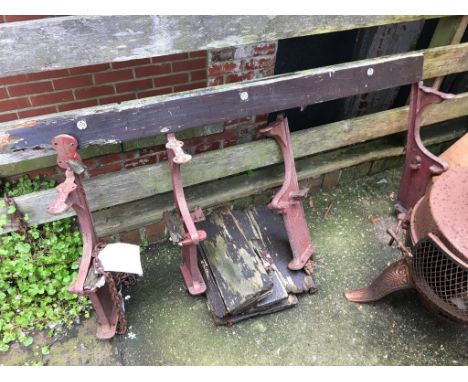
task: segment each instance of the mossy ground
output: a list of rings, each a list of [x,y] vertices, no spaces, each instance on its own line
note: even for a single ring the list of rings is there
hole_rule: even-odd
[[[127,292],[126,311],[130,327],[127,335],[117,337],[111,342],[99,342],[94,339],[93,320],[85,324],[93,329],[51,346],[46,361],[50,364],[105,364],[146,365],[468,365],[468,329],[445,320],[425,308],[414,291],[401,291],[373,304],[356,304],[347,302],[343,296],[345,289],[366,286],[389,264],[400,257],[399,251],[387,246],[388,240],[385,229],[394,226],[392,194],[398,189],[400,170],[389,170],[371,177],[363,178],[313,196],[312,202],[306,201],[305,208],[316,250],[316,266],[315,277],[321,288],[316,294],[300,296],[298,305],[290,310],[241,322],[231,327],[216,327],[209,314],[204,297],[192,297],[186,292],[179,270],[179,248],[167,242],[153,246],[143,255],[144,277]],[[322,216],[331,201],[333,205],[326,220]]]
[[[145,276],[130,292],[127,308],[131,334],[119,339],[118,345],[124,364],[137,365],[401,365],[468,365],[468,330],[439,317],[425,308],[414,291],[399,292],[377,303],[364,305],[347,302],[342,295],[346,289],[364,286],[374,279],[387,265],[400,257],[399,251],[387,246],[388,240],[385,229],[394,226],[392,193],[398,189],[400,170],[390,170],[371,177],[360,179],[312,197],[313,203],[305,203],[306,213],[316,249],[316,279],[321,287],[317,294],[300,296],[298,305],[290,310],[241,322],[229,328],[214,326],[203,297],[191,297],[186,291],[178,270],[179,248],[168,243],[158,245],[144,257]],[[331,201],[333,205],[326,220],[322,216]]]

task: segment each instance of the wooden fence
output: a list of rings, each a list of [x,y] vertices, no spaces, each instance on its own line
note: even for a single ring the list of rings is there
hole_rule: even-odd
[[[186,129],[232,118],[334,99],[332,88],[325,86],[318,92],[306,92],[328,78],[338,81],[364,76],[370,67],[378,73],[380,65],[391,63],[393,72],[381,77],[381,81],[358,81],[363,88],[353,87],[353,81],[348,81],[349,95],[407,84],[414,78],[428,80],[468,71],[468,43],[461,43],[467,17],[455,16],[440,19],[429,48],[425,50],[369,59],[246,82],[92,108],[0,124],[0,176],[8,176],[53,165],[56,157],[48,144],[52,135],[65,132],[78,136],[84,157],[96,156],[95,144],[104,149],[114,143]],[[0,57],[0,76],[9,75],[172,53],[222,47],[423,19],[427,16],[300,16],[298,21],[291,16],[186,17],[156,16],[95,17],[61,17],[0,26],[0,49],[15,51],[12,57]],[[393,143],[383,138],[406,130],[408,106],[324,125],[293,133],[292,137],[299,178],[311,182],[325,174],[379,160],[401,156],[404,152],[401,143]],[[254,194],[280,185],[282,181],[282,158],[274,141],[261,140],[196,155],[189,164],[181,169],[189,205],[207,207]],[[171,186],[167,163],[158,163],[116,173],[98,176],[84,182],[99,235],[103,236],[136,228],[160,220],[164,211],[173,208]],[[47,215],[46,206],[55,196],[55,190],[47,190],[15,198],[18,208],[29,215],[31,224],[39,224],[71,216],[71,212],[58,216]],[[468,93],[462,93],[443,104],[431,105],[423,117],[423,125],[427,126],[468,115]],[[428,143],[438,143],[453,139],[467,131],[463,123],[456,128],[437,132]],[[86,121],[86,130],[77,130],[78,121]],[[422,73],[416,69],[423,58],[424,62]],[[5,232],[17,229],[8,225]],[[247,93],[248,103],[241,95]],[[202,107],[212,104],[217,108]]]

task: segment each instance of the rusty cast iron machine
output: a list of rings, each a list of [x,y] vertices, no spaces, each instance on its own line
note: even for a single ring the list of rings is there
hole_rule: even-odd
[[[392,264],[367,288],[347,291],[345,295],[348,300],[355,302],[370,302],[378,300],[395,291],[414,287],[419,293],[425,303],[446,317],[468,326],[468,134],[464,136],[439,157],[432,154],[423,145],[420,134],[422,112],[428,105],[441,102],[454,96],[414,83],[411,92],[411,97],[405,163],[399,191],[397,209],[397,229],[387,231],[391,237],[390,245],[396,242],[403,255],[402,259]],[[406,240],[403,244],[397,235],[401,229],[406,230]]]

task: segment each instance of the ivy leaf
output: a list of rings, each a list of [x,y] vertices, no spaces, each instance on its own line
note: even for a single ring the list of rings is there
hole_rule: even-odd
[[[87,299],[68,293],[68,285],[77,275],[81,253],[82,240],[72,218],[68,218],[48,224],[30,226],[26,234],[12,232],[0,237],[0,347],[1,352],[9,351],[10,343],[17,341],[24,346],[30,346],[34,340],[23,333],[51,328],[49,335],[53,335],[59,329],[74,324],[74,319],[81,314],[89,317],[91,302]],[[54,182],[43,181],[38,179],[23,178],[5,185],[4,189],[12,198],[54,186]],[[16,210],[15,206],[6,207],[6,203],[0,198],[0,232],[8,224],[9,218]],[[44,354],[48,354],[49,350],[47,346],[36,346]]]
[[[26,347],[30,346],[33,342],[33,338],[31,337],[25,337],[19,340],[22,345]]]

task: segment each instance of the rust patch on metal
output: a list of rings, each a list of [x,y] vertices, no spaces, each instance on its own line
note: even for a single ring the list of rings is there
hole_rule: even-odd
[[[12,126],[12,129],[14,129],[26,127],[31,127],[37,125],[38,121],[34,120],[29,120],[22,123]]]
[[[422,113],[427,106],[431,104],[437,104],[454,97],[454,94],[443,93],[428,87],[423,86],[422,83],[412,85],[409,115],[405,163],[398,197],[400,206],[400,210],[404,211],[412,208],[415,204],[425,193],[430,180],[435,175],[439,175],[448,170],[448,164],[443,160],[436,156],[426,149],[421,139],[420,133]]]
[[[406,245],[400,241],[398,235],[391,230],[387,230],[391,238],[389,245],[396,243],[404,258],[392,264],[367,288],[349,291],[344,294],[348,300],[356,302],[368,302],[377,300],[396,290],[413,287],[418,291],[427,305],[443,315],[457,322],[468,326],[468,168],[455,166],[447,170],[445,164],[436,157],[429,153],[420,140],[417,123],[410,118],[410,127],[408,131],[408,150],[406,156],[405,169],[400,186],[400,200],[404,207],[411,207],[397,215],[397,231],[403,229],[407,231]],[[424,103],[424,97],[437,97],[436,101],[440,103],[440,94],[433,91],[414,95],[417,87],[413,86],[413,98]],[[468,152],[459,149],[460,145],[456,144],[458,157],[456,163],[465,163],[468,159]],[[413,107],[412,117],[415,118],[417,108]],[[432,103],[431,99],[426,99],[426,104]],[[424,194],[418,199],[420,192]],[[438,164],[444,165],[437,169]]]
[[[345,297],[350,301],[355,302],[371,302],[376,301],[396,291],[410,288],[413,286],[408,264],[406,259],[402,259],[388,266],[373,283],[369,287],[355,290],[350,290],[345,293]]]
[[[11,144],[19,141],[20,139],[13,138],[9,133],[5,132],[2,136],[0,140],[0,150],[2,150]]]

